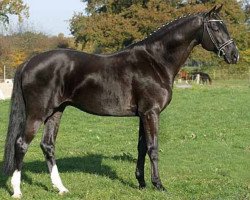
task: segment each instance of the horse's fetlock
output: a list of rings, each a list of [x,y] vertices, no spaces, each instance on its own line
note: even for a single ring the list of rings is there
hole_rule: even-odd
[[[139,179],[144,179],[144,172],[140,170],[137,169],[135,173],[136,179],[141,180]]]
[[[24,138],[19,137],[16,141],[16,151],[22,153],[26,153],[28,149],[28,144],[22,139]]]
[[[162,184],[160,179],[157,177],[156,177],[152,179],[152,183],[158,190],[165,191],[166,190]]]

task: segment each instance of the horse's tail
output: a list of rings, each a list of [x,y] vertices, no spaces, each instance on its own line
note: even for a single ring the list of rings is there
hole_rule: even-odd
[[[8,175],[12,173],[15,169],[16,164],[15,157],[15,144],[18,137],[24,134],[25,130],[26,116],[25,107],[25,103],[22,90],[22,77],[21,75],[22,69],[21,65],[17,70],[15,74],[14,83],[11,100],[10,113],[8,130],[5,145],[4,159],[3,170],[4,174]]]

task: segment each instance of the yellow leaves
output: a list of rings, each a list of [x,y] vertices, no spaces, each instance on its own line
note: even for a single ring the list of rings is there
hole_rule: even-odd
[[[23,63],[27,58],[27,54],[25,52],[21,51],[16,51],[12,52],[10,56],[12,61],[10,64],[12,67],[16,67]]]
[[[63,47],[67,47],[70,45],[69,42],[73,45],[73,42],[65,38],[63,34],[59,34],[58,36],[49,37],[41,33],[35,33],[27,31],[21,34],[17,34],[6,36],[0,36],[0,69],[5,65],[8,76],[12,76],[14,72],[14,69],[24,62],[33,55],[52,49]],[[1,70],[0,75],[1,77]]]
[[[19,66],[21,64],[26,60],[28,55],[23,51],[16,50],[9,52],[8,57],[9,58],[5,58],[3,57],[4,60],[1,60],[0,65],[1,69],[4,65],[11,68],[15,68]],[[0,73],[1,75],[1,71]]]
[[[249,48],[245,50],[240,52],[242,54],[240,55],[243,60],[249,64],[250,62],[250,48]]]

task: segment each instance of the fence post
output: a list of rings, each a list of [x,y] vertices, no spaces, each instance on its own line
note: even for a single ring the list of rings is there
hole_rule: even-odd
[[[4,64],[4,69],[3,76],[4,74],[3,80],[4,78],[4,82],[5,84],[6,74],[6,66]]]
[[[215,81],[216,77],[216,72],[214,68],[213,70],[213,78]]]

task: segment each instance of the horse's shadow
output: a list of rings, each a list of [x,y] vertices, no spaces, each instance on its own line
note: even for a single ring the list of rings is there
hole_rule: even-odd
[[[56,160],[60,173],[75,172],[80,172],[92,174],[110,178],[112,180],[119,180],[122,184],[127,185],[133,188],[137,188],[133,183],[123,179],[118,176],[115,170],[113,170],[110,166],[103,164],[103,159],[109,159],[126,161],[130,162],[134,162],[135,159],[131,156],[127,154],[122,154],[124,155],[118,156],[108,157],[101,154],[88,154],[82,157],[69,157],[58,159]],[[49,190],[48,186],[44,185],[44,184],[37,180],[32,180],[26,172],[28,171],[34,173],[42,173],[47,174],[48,172],[47,167],[44,161],[35,161],[29,162],[24,163],[24,167],[22,173],[22,180],[29,184],[36,185],[45,189],[45,190]],[[2,188],[4,188],[11,193],[9,188],[7,184],[8,177],[4,176],[1,173],[0,186]],[[1,165],[2,167],[2,162]]]

